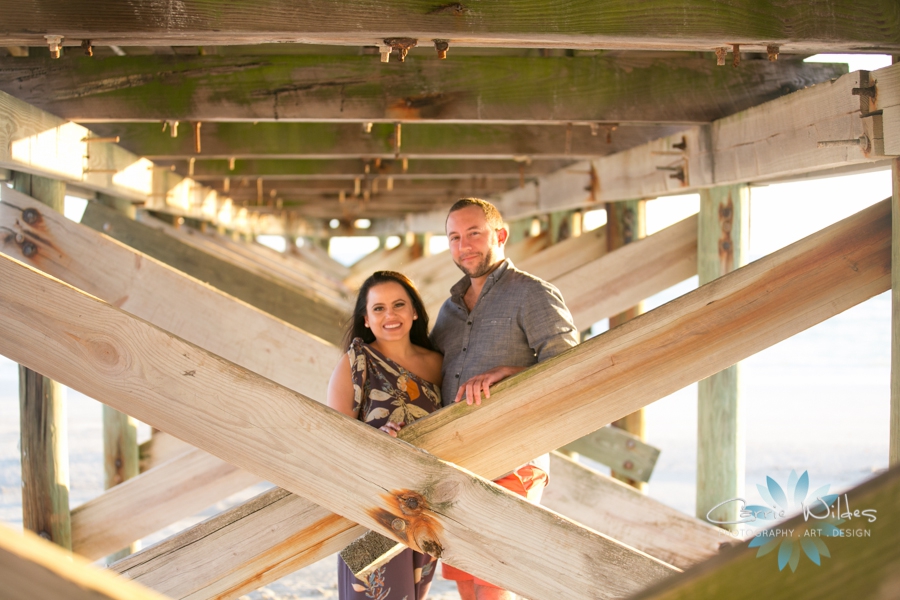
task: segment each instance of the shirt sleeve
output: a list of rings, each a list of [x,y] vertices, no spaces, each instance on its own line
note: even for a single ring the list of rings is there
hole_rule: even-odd
[[[529,345],[535,352],[538,362],[543,362],[579,344],[579,336],[572,317],[558,289],[551,284],[544,281],[535,281],[529,287],[524,308],[520,313]]]

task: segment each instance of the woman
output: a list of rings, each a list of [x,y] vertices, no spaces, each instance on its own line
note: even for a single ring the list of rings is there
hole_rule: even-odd
[[[361,286],[343,346],[346,350],[330,379],[327,400],[329,406],[347,415],[367,423],[394,437],[407,424],[441,407],[440,393],[442,356],[433,349],[428,337],[428,318],[422,300],[412,282],[403,274],[380,270],[371,276]],[[343,600],[420,600],[425,599],[433,577],[436,559],[407,549],[369,576],[365,584],[356,578],[339,556],[338,561],[339,597]]]

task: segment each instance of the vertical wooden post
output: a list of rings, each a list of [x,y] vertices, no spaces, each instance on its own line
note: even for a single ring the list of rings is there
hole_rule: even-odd
[[[698,390],[698,427],[696,516],[704,521],[712,508],[725,500],[742,496],[745,467],[745,450],[739,409],[740,365],[736,364],[700,382]],[[698,264],[699,284],[703,285],[734,270],[745,264],[749,239],[749,186],[735,184],[701,191],[698,237]],[[714,521],[737,521],[737,503],[730,503],[712,512]],[[734,530],[737,525],[723,525],[725,529]]]
[[[892,280],[892,331],[891,354],[891,396],[889,462],[891,466],[900,464],[900,157],[892,160]],[[899,62],[895,56],[894,63]]]
[[[63,386],[21,365],[19,369],[20,409],[20,440],[22,475],[23,524],[25,528],[71,551],[71,531],[69,505],[69,483],[67,441],[67,427]],[[65,183],[17,172],[12,175],[14,188],[37,199],[57,211],[62,212],[64,207]],[[41,298],[33,298],[34,302],[40,302]]]
[[[640,200],[606,203],[607,219],[607,241],[608,251],[613,251],[646,236],[646,201]],[[637,436],[642,440],[645,440],[645,431],[644,410],[642,409],[616,421],[612,424]],[[643,302],[609,318],[609,328],[612,329],[643,313]],[[618,479],[642,491],[646,489],[646,484],[618,474],[612,469],[611,474],[614,478]]]
[[[140,471],[140,460],[137,439],[137,421],[128,415],[104,405],[102,409],[104,460],[104,486],[108,489],[138,475]],[[136,215],[136,209],[129,200],[98,193],[98,201],[133,219]],[[106,558],[109,564],[127,556],[138,548],[133,544]]]
[[[577,237],[581,235],[581,211],[559,211],[549,214],[549,229],[551,236],[551,243],[554,244],[572,237]]]

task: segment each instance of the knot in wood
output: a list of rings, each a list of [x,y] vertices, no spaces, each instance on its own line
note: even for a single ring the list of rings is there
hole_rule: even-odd
[[[40,220],[41,215],[35,208],[29,208],[24,210],[22,216],[22,217],[26,224],[32,225],[36,223]]]
[[[410,516],[416,516],[421,514],[423,509],[427,507],[427,502],[423,496],[411,491],[409,491],[397,497],[398,506],[402,514]]]

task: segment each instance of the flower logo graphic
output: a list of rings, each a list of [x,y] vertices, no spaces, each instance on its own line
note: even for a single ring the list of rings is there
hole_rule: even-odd
[[[802,554],[806,555],[813,564],[820,565],[822,557],[830,558],[830,552],[822,537],[832,537],[841,535],[837,526],[844,522],[843,519],[825,518],[838,495],[828,493],[830,484],[821,487],[809,494],[809,478],[807,470],[800,476],[792,469],[785,490],[772,478],[767,476],[766,486],[757,483],[757,488],[763,500],[768,506],[752,505],[746,507],[746,511],[752,511],[757,520],[774,520],[798,509],[802,511],[807,519],[811,513],[818,519],[826,519],[816,523],[815,528],[807,529],[804,534],[795,538],[792,531],[790,536],[770,536],[758,535],[750,542],[749,547],[759,547],[756,557],[761,557],[774,551],[777,546],[778,567],[780,571],[789,565],[792,572],[796,571]]]

